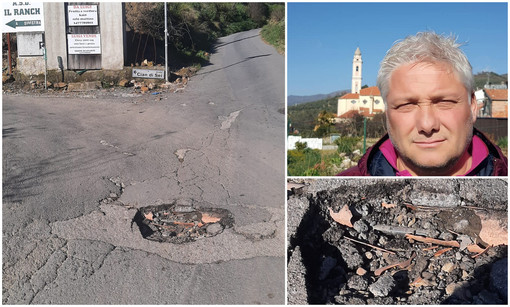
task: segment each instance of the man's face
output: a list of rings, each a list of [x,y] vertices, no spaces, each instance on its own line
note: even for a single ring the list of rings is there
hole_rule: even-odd
[[[476,100],[474,99],[469,103],[467,90],[448,64],[440,63],[419,62],[400,66],[390,75],[389,90],[386,98],[387,106],[386,117],[389,136],[399,155],[405,165],[419,175],[452,175],[447,172],[457,163],[471,141],[473,124],[476,119]]]

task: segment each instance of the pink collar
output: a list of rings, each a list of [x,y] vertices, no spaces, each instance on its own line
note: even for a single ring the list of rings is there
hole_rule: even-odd
[[[465,176],[475,169],[489,154],[487,147],[483,141],[479,137],[475,135],[472,140],[468,148],[469,153],[471,153],[472,159],[472,165],[469,171],[466,174],[458,176]],[[389,139],[381,144],[379,148],[383,155],[396,172],[396,176],[412,176],[407,170],[399,171],[396,166],[397,160],[397,153],[394,147]]]

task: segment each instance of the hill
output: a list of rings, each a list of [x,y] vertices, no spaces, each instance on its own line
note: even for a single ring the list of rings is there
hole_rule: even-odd
[[[329,98],[323,99],[317,101],[309,102],[291,106],[288,107],[288,119],[292,125],[295,129],[299,130],[301,136],[305,137],[313,135],[313,130],[315,126],[315,122],[318,115],[321,111],[325,110],[336,114],[337,110],[337,96]]]
[[[493,72],[481,72],[474,75],[475,87],[479,89],[483,89],[485,84],[489,83],[491,84],[498,85],[503,83],[508,84],[508,74],[505,74],[499,75]]]
[[[341,91],[337,91],[327,94],[319,94],[306,96],[290,95],[287,98],[287,102],[288,106],[291,106],[304,103],[311,102],[315,102],[321,100],[330,98],[340,96],[349,91],[347,90],[339,90]]]

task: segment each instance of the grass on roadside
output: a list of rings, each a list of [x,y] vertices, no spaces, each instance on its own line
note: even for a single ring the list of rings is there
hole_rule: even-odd
[[[278,22],[271,22],[266,25],[262,28],[261,35],[263,40],[275,47],[277,51],[282,55],[285,51],[285,23],[283,20]]]

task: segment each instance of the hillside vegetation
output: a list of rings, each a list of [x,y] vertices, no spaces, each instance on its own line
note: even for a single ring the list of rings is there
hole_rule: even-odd
[[[304,103],[288,107],[288,119],[294,129],[298,130],[300,135],[304,137],[313,137],[314,135],[313,131],[315,126],[317,123],[317,118],[321,111],[331,112],[336,114],[337,110],[337,104],[338,98],[334,97],[332,98],[324,99],[317,101],[306,103]]]
[[[493,72],[479,72],[481,73],[474,75],[475,86],[475,90],[476,88],[481,89],[483,89],[485,84],[489,81],[489,83],[494,85],[498,85],[503,83],[508,84],[508,78],[507,74],[499,75]]]
[[[277,36],[281,40],[268,39],[269,43],[275,43],[284,46],[284,33],[285,7],[283,3],[217,3],[203,2],[191,3],[187,2],[177,3],[167,2],[167,19],[169,52],[171,65],[175,67],[194,64],[199,65],[207,64],[210,53],[217,38],[239,32],[266,26],[274,28],[278,24],[278,29],[269,31],[271,37]],[[131,40],[133,55],[129,58],[133,62],[140,62],[147,59],[155,64],[164,64],[164,34],[165,27],[164,20],[164,2],[155,3],[147,2],[131,2],[125,4],[126,23],[129,30],[133,33]]]

